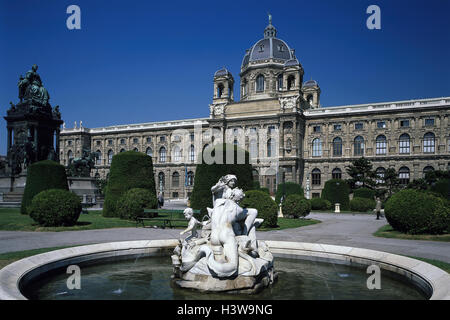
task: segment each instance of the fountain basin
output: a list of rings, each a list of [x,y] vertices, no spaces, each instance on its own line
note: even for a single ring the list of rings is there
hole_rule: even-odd
[[[22,292],[25,287],[38,278],[54,270],[77,264],[85,265],[130,259],[134,257],[169,257],[179,240],[173,239],[171,240],[131,241],[106,243],[82,246],[58,250],[29,257],[13,263],[0,270],[0,300],[26,300]],[[353,266],[367,266],[375,264],[379,266],[382,273],[387,272],[395,274],[417,287],[431,299],[450,299],[450,275],[444,271],[430,264],[414,259],[384,252],[358,248],[320,244],[278,241],[265,241],[275,257],[323,262]]]

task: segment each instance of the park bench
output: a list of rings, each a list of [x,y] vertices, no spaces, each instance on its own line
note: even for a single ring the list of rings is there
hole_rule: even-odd
[[[145,228],[145,221],[157,221],[162,222],[162,228],[164,229],[167,227],[173,228],[179,226],[185,226],[188,221],[182,217],[184,210],[158,209],[144,209],[142,214],[136,218],[136,228],[140,223]],[[200,210],[193,210],[194,214],[200,214]]]

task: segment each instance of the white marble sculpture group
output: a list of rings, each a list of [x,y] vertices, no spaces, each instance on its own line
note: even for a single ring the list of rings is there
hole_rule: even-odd
[[[220,179],[218,183],[211,188],[213,196],[213,209],[207,207],[209,219],[202,222],[198,221],[193,215],[193,209],[187,208],[184,212],[185,217],[189,220],[188,228],[179,234],[192,233],[187,238],[180,241],[172,256],[175,283],[181,287],[196,289],[203,291],[219,291],[255,293],[274,282],[275,275],[273,267],[273,256],[264,242],[256,239],[256,229],[264,220],[257,218],[257,210],[250,208],[240,208],[239,203],[245,196],[242,189],[236,188],[237,178],[233,175],[226,175]],[[197,227],[201,227],[200,237],[197,232]]]

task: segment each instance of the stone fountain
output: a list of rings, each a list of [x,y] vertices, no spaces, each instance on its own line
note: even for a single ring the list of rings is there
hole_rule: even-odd
[[[242,189],[236,188],[237,178],[233,175],[226,175],[220,179],[218,183],[211,188],[213,199],[213,209],[207,207],[208,219],[201,222],[196,219],[191,208],[187,208],[184,212],[185,216],[189,221],[187,229],[181,232],[179,236],[191,232],[188,237],[180,240],[171,257],[174,271],[173,279],[177,286],[208,292],[257,293],[277,280],[273,265],[273,256],[264,242],[256,239],[256,228],[263,223],[263,219],[257,219],[257,210],[252,208],[240,208],[239,203],[245,196]],[[196,230],[201,227],[200,235]]]

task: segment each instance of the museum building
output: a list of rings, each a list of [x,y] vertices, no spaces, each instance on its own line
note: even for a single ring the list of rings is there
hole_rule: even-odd
[[[264,31],[264,37],[246,51],[241,65],[240,80],[240,101],[234,101],[234,78],[226,68],[216,71],[213,80],[214,93],[209,109],[209,117],[194,119],[111,126],[96,128],[86,128],[81,125],[62,129],[60,136],[60,160],[63,165],[68,165],[71,159],[81,156],[84,147],[98,153],[96,168],[91,175],[105,178],[109,170],[113,155],[123,151],[134,150],[148,154],[153,159],[156,184],[166,198],[186,198],[192,191],[198,154],[207,146],[224,141],[228,143],[239,145],[249,151],[254,170],[254,178],[273,193],[277,184],[283,181],[292,181],[302,184],[305,189],[310,189],[310,197],[319,197],[326,181],[333,178],[348,178],[345,169],[353,160],[364,156],[371,161],[381,183],[386,168],[396,168],[402,184],[423,177],[427,170],[447,170],[450,166],[450,97],[331,107],[321,107],[320,102],[321,88],[316,80],[303,81],[304,70],[293,49],[284,41],[277,37],[277,31],[270,19]]]

